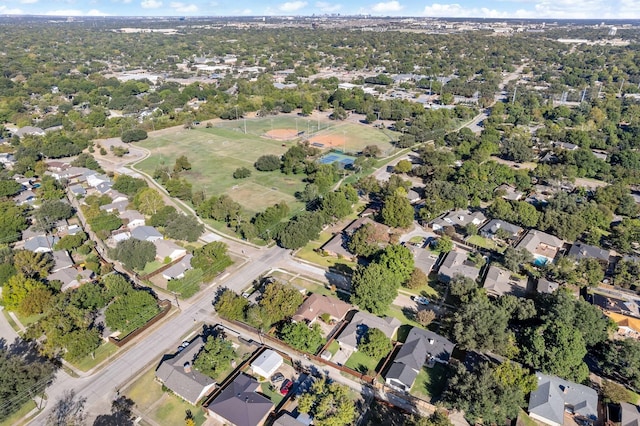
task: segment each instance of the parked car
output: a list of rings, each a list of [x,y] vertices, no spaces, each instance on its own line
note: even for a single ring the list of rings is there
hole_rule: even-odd
[[[427,305],[431,302],[425,297],[421,296],[415,296],[413,299],[415,302],[421,305]]]
[[[278,372],[271,376],[271,382],[276,383],[283,381],[285,378],[283,374]]]
[[[287,395],[291,389],[291,388],[293,384],[292,380],[286,379],[283,383],[280,389],[281,396],[282,395]]]

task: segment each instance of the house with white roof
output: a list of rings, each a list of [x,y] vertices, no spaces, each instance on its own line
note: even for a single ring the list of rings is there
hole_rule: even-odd
[[[164,259],[168,258],[174,261],[186,255],[187,253],[186,249],[169,240],[159,239],[155,239],[151,240],[146,241],[152,241],[156,248],[156,259],[160,261],[164,261]],[[135,230],[141,228],[139,227],[132,230],[132,236]]]
[[[251,364],[250,366],[254,374],[260,377],[269,378],[272,376],[283,363],[283,357],[275,351],[271,349],[267,349],[260,354]]]

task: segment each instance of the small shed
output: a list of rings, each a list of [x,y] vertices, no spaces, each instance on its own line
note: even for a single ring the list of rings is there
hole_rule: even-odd
[[[283,359],[281,355],[271,349],[267,349],[251,364],[251,368],[254,374],[261,377],[268,378],[276,372],[278,368],[282,365]]]

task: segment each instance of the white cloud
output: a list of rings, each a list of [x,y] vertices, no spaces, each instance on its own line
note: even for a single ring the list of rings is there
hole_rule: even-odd
[[[20,0],[19,3],[24,4],[33,4],[38,2],[38,0]]]
[[[309,4],[305,1],[302,1],[298,0],[296,1],[286,2],[279,5],[278,8],[280,11],[287,12],[293,12],[303,8]]]
[[[250,15],[252,14],[252,10],[248,8],[242,10],[238,13],[241,15]]]
[[[342,8],[342,4],[333,4],[323,1],[319,1],[315,3],[315,7],[319,9],[323,12],[328,13],[336,12]]]
[[[12,9],[5,6],[0,5],[0,15],[20,15],[26,13],[20,9],[14,8]]]
[[[58,10],[54,10],[48,11],[43,14],[53,16],[109,16],[109,14],[103,12],[96,9],[92,9],[86,12],[76,9],[62,9]]]
[[[171,2],[169,6],[177,12],[184,13],[194,13],[198,11],[198,7],[194,4],[188,4],[180,2]]]
[[[159,8],[163,5],[162,1],[158,0],[142,0],[140,4],[142,8],[148,9],[152,9]]]
[[[377,13],[381,13],[398,12],[404,8],[397,0],[393,0],[388,2],[381,2],[376,4],[372,6],[371,10]]]
[[[532,19],[638,19],[640,15],[640,0],[620,0],[612,2],[608,0],[505,0],[492,4],[502,6],[500,10],[481,7],[465,7],[456,3],[445,4],[439,3],[434,3],[426,6],[423,11],[423,15],[433,17],[450,17],[457,18],[464,17]],[[505,5],[518,5],[518,9],[514,10]]]

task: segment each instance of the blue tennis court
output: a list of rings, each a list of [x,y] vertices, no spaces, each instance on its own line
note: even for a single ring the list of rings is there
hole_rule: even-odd
[[[339,167],[345,168],[352,165],[355,161],[355,157],[350,156],[338,153],[333,152],[321,157],[318,161],[322,164],[328,164],[339,163]]]

